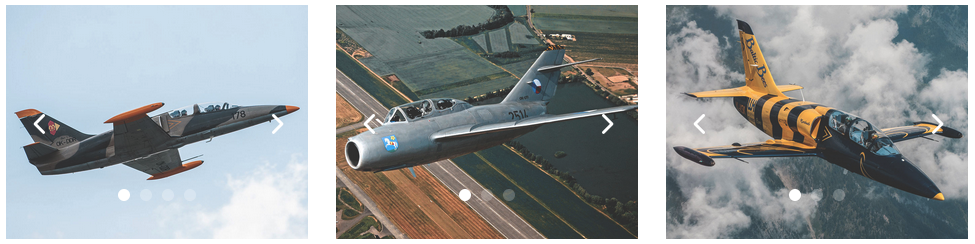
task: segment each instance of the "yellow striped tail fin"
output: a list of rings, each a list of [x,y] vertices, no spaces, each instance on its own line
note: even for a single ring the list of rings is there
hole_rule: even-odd
[[[742,51],[744,67],[746,78],[746,86],[759,93],[777,95],[782,95],[782,93],[776,85],[750,26],[741,20],[737,20]]]

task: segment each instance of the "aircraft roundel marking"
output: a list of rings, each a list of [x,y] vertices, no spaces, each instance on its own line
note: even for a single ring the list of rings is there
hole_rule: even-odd
[[[56,132],[60,126],[60,125],[56,123],[53,121],[49,121],[48,126],[49,130],[51,135],[55,135],[56,133]]]
[[[396,135],[389,135],[391,136],[384,137],[382,138],[385,149],[389,152],[395,152],[398,148],[399,145],[395,136]]]

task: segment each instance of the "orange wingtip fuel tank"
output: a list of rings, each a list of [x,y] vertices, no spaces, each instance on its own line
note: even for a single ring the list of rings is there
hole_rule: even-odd
[[[200,166],[203,162],[202,160],[197,160],[199,161],[194,161],[184,164],[179,167],[163,172],[153,175],[146,180],[156,180],[168,177],[177,174],[187,171],[196,167]]]
[[[286,111],[289,113],[291,113],[300,109],[299,107],[295,106],[286,106]]]
[[[41,114],[41,112],[37,110],[33,109],[27,109],[14,113],[19,117],[17,118],[22,118],[38,114]]]
[[[156,110],[162,107],[165,103],[160,102],[151,104],[129,111],[119,114],[115,116],[104,122],[105,123],[116,123],[118,122],[127,123],[135,121],[139,119],[143,116],[148,113]]]

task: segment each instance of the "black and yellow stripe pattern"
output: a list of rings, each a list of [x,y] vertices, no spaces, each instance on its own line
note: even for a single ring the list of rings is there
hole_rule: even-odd
[[[812,146],[816,145],[816,135],[819,118],[830,108],[811,102],[807,102],[780,95],[765,94],[758,97],[736,97],[734,101],[736,109],[751,123],[776,140],[785,140]]]

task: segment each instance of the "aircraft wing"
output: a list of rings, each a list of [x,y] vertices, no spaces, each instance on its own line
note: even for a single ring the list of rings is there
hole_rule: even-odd
[[[183,165],[177,149],[168,149],[166,150],[160,151],[147,156],[134,159],[124,162],[125,165],[145,173],[151,175],[147,180],[155,180],[165,178],[194,168],[202,164],[202,161],[194,161]]]
[[[165,133],[160,126],[151,120],[146,114],[163,106],[163,103],[154,103],[118,115],[106,121],[105,123],[112,123],[114,127],[114,151],[115,155],[125,155],[133,157],[139,157],[153,153],[153,147],[163,143],[170,138],[169,134]]]
[[[124,162],[125,165],[150,175],[158,174],[181,166],[181,159],[177,149],[168,149],[154,153],[147,156],[134,159]]]
[[[483,125],[463,126],[450,128],[439,131],[433,135],[433,139],[437,140],[464,137],[494,132],[538,126],[551,123],[590,117],[613,113],[623,112],[636,109],[638,105],[629,105],[600,109],[591,110],[580,112],[556,115],[542,115],[518,121],[489,124]]]
[[[924,135],[933,134],[937,124],[925,122],[916,122],[911,126],[905,126],[882,129],[883,132],[894,142],[898,142],[916,138],[924,136]],[[937,133],[939,135],[951,138],[959,138],[964,137],[962,133],[954,129],[944,126],[942,126]]]
[[[725,146],[702,148],[689,148],[680,146],[674,147],[675,151],[684,158],[706,166],[714,166],[713,158],[745,158],[768,157],[790,157],[817,156],[819,152],[813,147],[802,144],[784,140],[770,140],[764,143],[739,144],[730,146]]]

